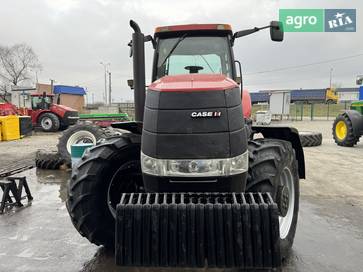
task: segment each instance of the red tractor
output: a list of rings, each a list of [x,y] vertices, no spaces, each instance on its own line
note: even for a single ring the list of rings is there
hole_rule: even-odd
[[[229,25],[216,24],[167,26],[157,28],[154,36],[144,35],[136,22],[130,20],[130,25],[134,31],[130,45],[133,58],[135,121],[131,122],[113,123],[112,127],[129,131],[108,139],[87,150],[80,161],[73,168],[69,185],[66,205],[75,228],[92,243],[114,249],[116,264],[127,267],[196,267],[256,269],[277,269],[288,255],[292,246],[297,225],[299,205],[299,179],[305,178],[304,154],[297,130],[289,127],[265,126],[252,126],[249,116],[250,105],[247,94],[243,89],[241,67],[233,54],[233,46],[237,39],[264,29],[269,29],[272,41],[283,41],[281,22],[272,21],[268,26],[233,32]],[[152,70],[152,83],[146,87],[145,80],[145,42],[151,42],[154,49],[154,58]]]
[[[8,115],[12,114],[19,115],[27,115],[31,116],[33,126],[40,126],[44,132],[54,132],[59,130],[64,129],[71,125],[75,124],[79,118],[78,111],[66,106],[53,103],[54,94],[44,94],[34,93],[30,95],[30,107],[18,107],[8,102],[0,105],[0,115]]]

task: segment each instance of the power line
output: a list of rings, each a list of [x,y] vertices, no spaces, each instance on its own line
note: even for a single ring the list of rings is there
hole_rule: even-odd
[[[288,66],[279,68],[261,71],[257,72],[249,73],[244,74],[247,76],[248,75],[262,74],[266,73],[283,71],[293,69],[297,69],[305,67],[323,64],[340,61],[342,60],[349,59],[357,57],[363,56],[363,53],[359,53],[361,54],[352,55],[338,58],[327,60],[316,62],[305,64],[292,66]]]

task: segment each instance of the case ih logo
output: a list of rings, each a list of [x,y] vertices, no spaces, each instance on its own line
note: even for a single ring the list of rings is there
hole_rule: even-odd
[[[216,117],[221,117],[221,112],[215,111],[217,112],[192,112],[191,115],[192,118],[206,118],[213,117],[211,118]]]

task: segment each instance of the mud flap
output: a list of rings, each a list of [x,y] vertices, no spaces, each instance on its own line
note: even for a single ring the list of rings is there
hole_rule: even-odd
[[[121,200],[117,207],[115,252],[116,264],[122,266],[157,267],[206,267],[253,269],[270,269],[280,267],[281,261],[279,239],[279,232],[278,209],[269,193],[150,193],[134,194],[122,194]]]

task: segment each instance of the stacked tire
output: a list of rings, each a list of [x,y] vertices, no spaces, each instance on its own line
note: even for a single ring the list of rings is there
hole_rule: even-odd
[[[115,129],[108,127],[104,128],[93,124],[82,123],[84,124],[78,124],[69,128],[63,132],[59,140],[57,147],[59,153],[62,159],[69,165],[71,165],[71,146],[74,144],[79,144],[84,143],[96,145],[100,140],[110,138],[116,135],[120,135],[121,133]]]
[[[44,169],[55,170],[60,169],[61,166],[65,164],[65,161],[61,158],[60,154],[56,151],[38,150],[36,153],[35,163],[37,168]]]
[[[61,166],[70,167],[71,165],[71,146],[74,144],[86,143],[95,145],[103,139],[111,138],[111,137],[122,134],[119,130],[108,127],[104,128],[93,124],[83,123],[70,127],[63,132],[59,139],[57,147],[57,151],[53,151],[39,150],[36,154],[36,165],[38,168],[55,170],[60,168]]]
[[[319,132],[303,131],[299,131],[299,136],[301,143],[302,146],[305,147],[309,147],[320,146],[322,143],[322,134]]]

